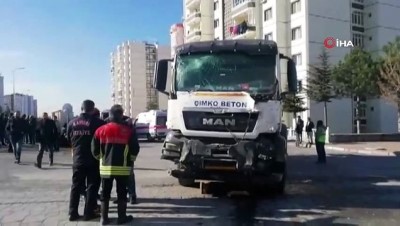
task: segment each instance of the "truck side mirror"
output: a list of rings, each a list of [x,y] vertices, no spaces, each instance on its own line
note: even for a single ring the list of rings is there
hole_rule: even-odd
[[[293,93],[293,94],[297,93],[298,89],[297,80],[297,73],[296,66],[295,62],[291,59],[289,59],[287,63],[287,75],[288,91],[289,93]]]
[[[280,56],[280,66],[281,72],[280,76],[281,80],[281,91],[282,89],[281,96],[283,97],[287,95],[288,94],[293,94],[297,93],[297,78],[296,65],[292,59],[282,54]]]
[[[168,74],[169,66],[169,62],[173,61],[170,59],[163,59],[156,62],[155,66],[154,75],[154,79],[153,88],[154,88],[160,92],[165,93]]]

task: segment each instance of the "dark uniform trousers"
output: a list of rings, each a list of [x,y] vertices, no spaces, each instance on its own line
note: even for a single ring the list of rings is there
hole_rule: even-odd
[[[128,185],[129,181],[129,176],[112,176],[109,178],[102,178],[102,189],[101,200],[106,202],[110,200],[113,183],[114,179],[116,182],[116,186],[117,196],[118,202],[127,202]]]
[[[78,214],[78,210],[81,192],[84,188],[87,183],[85,206],[84,211],[84,215],[92,215],[97,207],[97,197],[99,189],[100,184],[99,183],[100,179],[98,166],[93,165],[91,166],[73,166],[73,172],[70,199],[69,214],[71,215]]]
[[[49,153],[49,158],[50,164],[53,164],[53,158],[54,150],[51,144],[47,143],[40,143],[39,146],[39,152],[37,156],[37,161],[38,165],[41,165],[43,157],[45,151],[48,151]]]

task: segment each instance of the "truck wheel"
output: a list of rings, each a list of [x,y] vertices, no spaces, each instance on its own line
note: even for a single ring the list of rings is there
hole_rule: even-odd
[[[196,184],[194,179],[180,178],[179,177],[178,181],[181,186],[188,187],[196,187]]]

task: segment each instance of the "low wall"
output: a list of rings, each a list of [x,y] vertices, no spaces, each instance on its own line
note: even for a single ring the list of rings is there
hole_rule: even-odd
[[[330,143],[341,143],[360,142],[369,142],[390,141],[400,141],[400,133],[387,134],[379,133],[364,133],[362,134],[330,134],[330,140],[329,138]]]

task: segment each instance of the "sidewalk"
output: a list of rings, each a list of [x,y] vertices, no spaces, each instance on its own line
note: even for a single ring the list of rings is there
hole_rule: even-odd
[[[353,143],[334,143],[326,144],[326,149],[329,150],[348,152],[354,152],[362,154],[375,154],[393,156],[400,156],[400,142],[357,142]]]
[[[400,142],[355,142],[353,143],[330,143],[326,144],[325,149],[328,150],[343,152],[350,152],[369,155],[394,156],[400,156]],[[296,144],[293,142],[289,142],[290,147]],[[305,143],[300,147],[305,149]],[[312,148],[315,148],[314,144]]]

